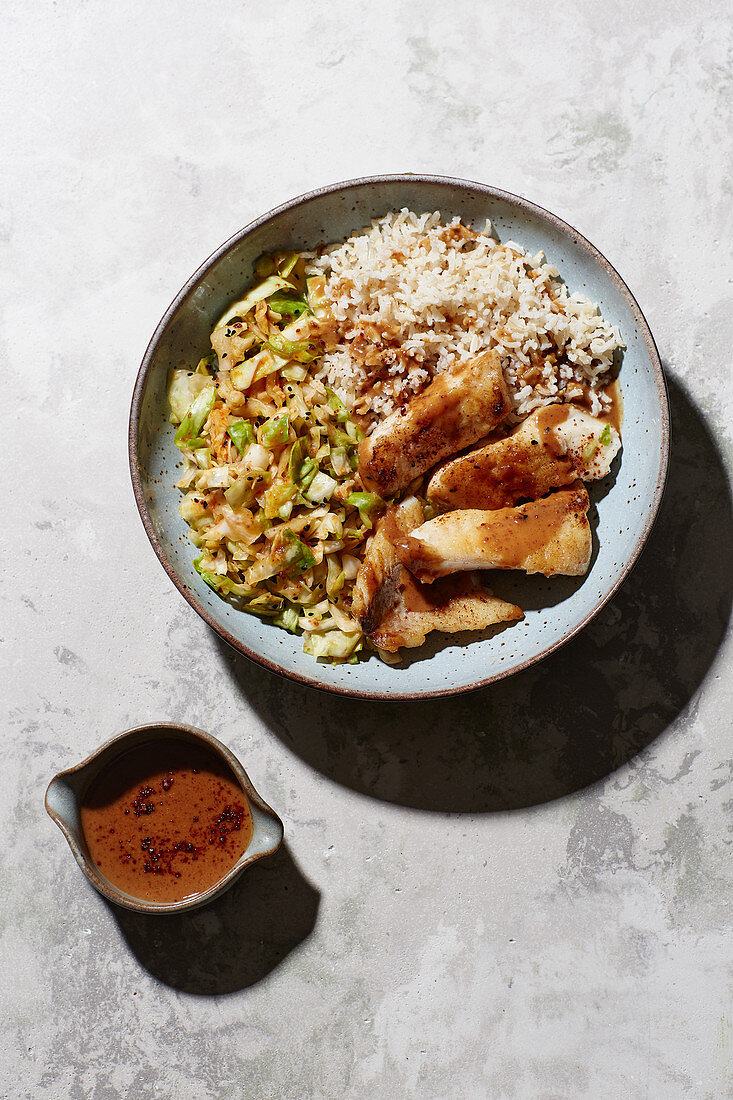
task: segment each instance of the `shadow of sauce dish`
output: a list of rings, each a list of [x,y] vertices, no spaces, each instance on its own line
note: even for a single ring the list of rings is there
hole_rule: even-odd
[[[206,732],[181,724],[158,723],[130,729],[107,742],[77,766],[58,773],[47,787],[45,809],[64,834],[77,862],[93,886],[114,904],[149,915],[179,913],[203,906],[227,890],[249,865],[279,849],[283,836],[283,823],[254,788],[239,760],[219,741]]]

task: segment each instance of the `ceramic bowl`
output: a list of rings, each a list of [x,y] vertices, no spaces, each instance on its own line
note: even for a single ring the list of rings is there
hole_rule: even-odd
[[[197,908],[219,896],[235,882],[247,867],[264,856],[274,853],[283,840],[283,826],[281,820],[256,791],[240,762],[227,747],[210,734],[186,725],[160,723],[136,727],[122,733],[105,743],[81,763],[56,775],[49,784],[45,799],[46,810],[65,836],[77,862],[93,886],[109,900],[126,908],[148,914],[177,913]],[[86,792],[100,771],[124,752],[152,739],[162,737],[198,743],[221,757],[233,772],[247,798],[252,817],[253,831],[249,845],[235,865],[211,888],[182,901],[162,904],[142,900],[121,890],[102,876],[89,855],[80,822],[80,807]]]
[[[636,560],[651,529],[662,496],[668,461],[669,415],[665,382],[654,340],[635,298],[607,260],[571,226],[529,201],[485,185],[442,177],[406,175],[371,177],[330,186],[299,197],[258,218],[215,251],[184,285],[158,326],[143,359],[133,394],[129,439],[131,474],[139,511],[153,547],[173,583],[202,618],[233,647],[262,666],[300,682],[337,693],[362,697],[401,699],[449,695],[485,685],[541,660],[579,632],[616,591]],[[430,636],[421,649],[407,652],[401,666],[387,666],[375,657],[355,665],[320,665],[302,651],[302,640],[231,607],[208,588],[192,568],[193,548],[178,512],[179,491],[174,488],[179,463],[168,418],[165,381],[169,368],[182,362],[194,363],[208,350],[211,327],[226,305],[252,281],[252,262],[265,250],[310,248],[347,237],[387,211],[404,207],[420,212],[437,210],[481,227],[488,216],[501,240],[515,239],[531,253],[542,249],[569,286],[596,301],[606,319],[619,326],[626,345],[619,381],[624,404],[623,457],[601,487],[591,485],[595,551],[589,572],[582,580],[492,574],[493,591],[518,603],[526,612],[525,619],[496,633]]]

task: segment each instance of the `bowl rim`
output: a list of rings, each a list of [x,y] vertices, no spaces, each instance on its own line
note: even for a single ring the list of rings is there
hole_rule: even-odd
[[[164,915],[182,913],[197,909],[216,899],[227,890],[251,864],[277,851],[283,841],[284,829],[282,820],[257,791],[240,760],[225,744],[209,732],[185,723],[162,721],[153,721],[126,729],[106,740],[81,761],[58,772],[48,783],[44,798],[45,811],[64,835],[77,863],[91,884],[110,901],[126,909],[148,915]],[[248,846],[233,866],[207,889],[174,902],[153,902],[130,894],[118,887],[99,871],[89,855],[83,837],[83,830],[79,827],[80,841],[64,819],[49,803],[50,790],[57,783],[75,775],[80,776],[82,781],[74,797],[79,806],[90,786],[102,770],[127,751],[156,738],[161,740],[178,739],[204,745],[228,764],[249,803],[275,824],[280,835],[271,846],[260,851],[250,851],[256,832],[255,824]]]
[[[129,467],[136,504],[149,541],[167,574],[180,593],[212,630],[235,650],[256,664],[286,679],[335,695],[363,699],[390,701],[414,701],[465,694],[520,672],[544,660],[578,635],[618,591],[638,559],[655,523],[665,488],[669,464],[670,420],[668,390],[658,350],[646,318],[637,300],[618,272],[600,250],[573,226],[545,208],[521,196],[478,181],[430,173],[394,173],[363,176],[323,186],[301,194],[271,209],[236,232],[210,254],[186,281],[174,298],[158,324],[148,344],[135,381],[130,411],[128,437]],[[656,387],[661,419],[661,448],[659,469],[649,511],[633,549],[615,581],[591,610],[578,623],[540,652],[509,668],[498,670],[469,684],[404,692],[372,691],[346,685],[328,684],[284,667],[262,655],[238,639],[213,617],[173,568],[154,529],[145,498],[139,461],[138,436],[143,394],[156,349],[169,323],[182,304],[193,294],[201,280],[217,261],[252,232],[290,210],[326,195],[372,185],[393,183],[429,183],[477,191],[489,198],[506,202],[549,222],[552,227],[568,236],[605,271],[627,302],[647,351]]]

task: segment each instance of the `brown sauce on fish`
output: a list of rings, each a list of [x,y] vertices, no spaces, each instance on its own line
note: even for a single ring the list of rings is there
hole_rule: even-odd
[[[572,404],[561,403],[544,406],[537,411],[537,430],[542,433],[546,443],[555,451],[560,445],[554,437],[553,429],[566,422],[572,411]]]
[[[448,477],[447,484],[439,484],[428,494],[432,499],[448,507],[497,509],[514,505],[522,500],[532,500],[543,496],[552,489],[572,484],[577,478],[574,465],[565,452],[565,446],[552,430],[569,416],[569,406],[551,405],[539,411],[535,434],[529,442],[526,438],[514,440],[511,436],[493,441],[485,452],[482,447],[460,461],[459,471]]]
[[[537,460],[532,461],[527,457],[525,445],[514,445],[508,442],[502,447],[499,455],[486,456],[476,462],[473,471],[466,470],[467,482],[439,495],[440,499],[450,504],[450,492],[461,492],[461,507],[498,508],[512,505],[523,499],[529,500],[542,496],[552,488],[571,484],[576,478],[572,462],[555,447],[555,437],[549,434],[546,441],[552,456],[538,450]]]
[[[502,569],[523,569],[529,557],[540,552],[558,536],[566,520],[573,514],[584,519],[588,504],[587,494],[581,483],[575,482],[580,488],[555,492],[540,500],[530,502],[517,508],[501,508],[485,514],[491,518],[476,524],[476,545],[483,543],[489,548],[494,548]],[[394,543],[397,552],[403,562],[420,577],[443,576],[454,571],[445,554],[436,552],[416,536],[400,536]],[[450,524],[458,513],[448,513],[433,522],[438,523],[443,520]],[[457,541],[462,537],[459,531]]]
[[[524,505],[517,509],[499,509],[492,517],[491,522],[479,526],[480,531],[486,529],[488,539],[499,546],[505,568],[519,568],[524,561],[556,537],[563,523],[572,512],[584,511],[585,491],[570,494],[566,492],[554,493],[547,497]]]

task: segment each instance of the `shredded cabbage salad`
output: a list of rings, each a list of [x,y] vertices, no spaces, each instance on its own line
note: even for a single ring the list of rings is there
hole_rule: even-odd
[[[303,257],[293,251],[262,256],[254,268],[260,282],[226,310],[211,333],[212,350],[192,369],[174,369],[169,376],[168,394],[176,442],[186,466],[177,486],[184,493],[179,507],[198,552],[193,567],[212,589],[239,609],[267,618],[276,625],[304,636],[303,650],[318,659],[356,662],[365,642],[362,630],[350,613],[352,589],[366,541],[387,502],[364,490],[358,475],[357,448],[363,434],[338,395],[313,375],[324,345],[323,277],[305,278]]]

